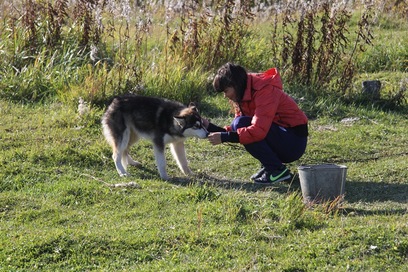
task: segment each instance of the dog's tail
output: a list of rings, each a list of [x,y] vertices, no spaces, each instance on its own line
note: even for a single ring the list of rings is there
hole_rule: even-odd
[[[123,116],[119,110],[117,109],[117,105],[114,100],[108,107],[102,117],[102,124],[103,134],[106,140],[111,146],[114,150],[117,149],[118,145],[122,140],[123,135],[122,134],[125,127],[125,121]]]

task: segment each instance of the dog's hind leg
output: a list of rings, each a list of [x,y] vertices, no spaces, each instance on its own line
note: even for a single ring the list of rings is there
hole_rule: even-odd
[[[132,132],[130,136],[130,138],[128,146],[125,152],[126,152],[127,159],[127,163],[133,166],[134,166],[138,167],[142,165],[140,162],[136,161],[130,156],[129,152],[132,145],[136,143],[139,139],[136,133]]]
[[[128,154],[127,155],[127,159],[129,164],[136,167],[140,167],[142,164],[140,162],[136,161]]]
[[[114,161],[115,165],[116,168],[118,173],[121,177],[125,176],[129,175],[128,174],[125,167],[122,162],[123,160],[122,161],[123,151],[122,154],[119,150],[115,149],[112,157]]]
[[[188,166],[188,162],[187,162],[184,144],[183,140],[179,142],[175,142],[170,144],[170,146],[171,152],[178,166],[182,172],[186,175],[191,175],[192,173]]]
[[[130,131],[127,127],[123,133],[120,141],[116,143],[116,147],[113,150],[113,156],[112,156],[115,163],[116,169],[120,176],[128,176],[128,174],[126,170],[127,164],[128,163],[126,151],[128,146],[130,134]]]
[[[153,146],[154,152],[157,168],[162,179],[167,180],[169,179],[166,170],[166,161],[164,151],[164,144],[158,144],[154,143]]]

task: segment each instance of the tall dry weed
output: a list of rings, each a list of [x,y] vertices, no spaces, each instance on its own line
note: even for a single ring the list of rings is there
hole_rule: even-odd
[[[242,38],[247,34],[248,24],[253,18],[251,11],[251,1],[220,0],[222,1],[213,1],[209,6],[203,5],[199,5],[197,1],[186,1],[181,5],[180,18],[180,24],[173,31],[167,24],[169,47],[172,54],[180,55],[188,65],[192,65],[197,62],[204,63],[206,68],[210,68],[218,65],[226,61],[237,59],[242,47]]]
[[[351,87],[352,80],[356,72],[354,61],[358,53],[364,50],[365,45],[370,45],[372,37],[371,33],[370,8],[366,6],[358,23],[359,27],[356,40],[350,40],[349,29],[351,17],[351,5],[345,2],[335,1],[285,1],[280,5],[275,7],[275,19],[272,27],[273,47],[272,51],[278,61],[277,65],[283,70],[287,79],[304,85],[323,89],[329,85],[341,94],[345,94],[346,90]]]
[[[33,53],[43,47],[52,48],[61,44],[64,39],[70,39],[70,37],[62,37],[64,29],[73,30],[71,34],[77,35],[80,46],[86,46],[91,44],[100,42],[102,31],[101,25],[97,23],[97,15],[96,11],[100,10],[105,5],[106,1],[90,0],[78,0],[74,1],[64,0],[23,0],[20,9],[16,14],[12,15],[14,20],[10,21],[19,24],[21,21],[21,25],[26,31],[26,35],[24,38],[26,42],[26,46]],[[18,15],[22,14],[21,19]]]
[[[23,31],[23,46],[13,51],[28,52],[32,57],[44,52],[54,53],[62,47],[77,47],[78,61],[73,65],[92,64],[93,69],[103,69],[114,70],[116,84],[112,83],[112,88],[121,92],[128,90],[139,90],[148,73],[158,73],[167,80],[175,66],[182,74],[199,66],[205,72],[212,71],[224,62],[231,61],[246,64],[251,53],[247,43],[252,42],[250,24],[256,16],[254,12],[256,6],[264,5],[269,12],[271,20],[271,49],[263,56],[262,65],[278,66],[282,72],[286,81],[322,88],[330,86],[343,95],[349,87],[356,71],[355,57],[372,39],[370,31],[370,9],[365,10],[360,21],[356,41],[349,40],[348,29],[351,13],[345,1],[313,1],[290,0],[267,2],[246,0],[180,1],[164,1],[160,3],[152,1],[110,0],[23,0],[19,10],[9,22],[11,31]],[[152,28],[161,26],[166,29],[165,45],[151,43]],[[12,66],[19,70],[35,58],[20,57],[20,63]],[[166,13],[162,19],[155,11]]]

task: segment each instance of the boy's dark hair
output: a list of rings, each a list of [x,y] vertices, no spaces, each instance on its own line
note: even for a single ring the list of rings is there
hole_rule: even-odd
[[[242,100],[247,84],[247,74],[246,70],[242,66],[238,65],[228,62],[219,68],[214,78],[213,82],[213,86],[216,92],[223,92],[227,88],[232,86],[235,90],[237,95],[238,103]]]

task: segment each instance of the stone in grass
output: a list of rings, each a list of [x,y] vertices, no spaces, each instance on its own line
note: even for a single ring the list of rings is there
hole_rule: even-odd
[[[363,81],[362,85],[363,89],[362,90],[362,94],[366,97],[373,100],[377,100],[380,99],[381,81],[377,80],[370,80],[366,81]]]

